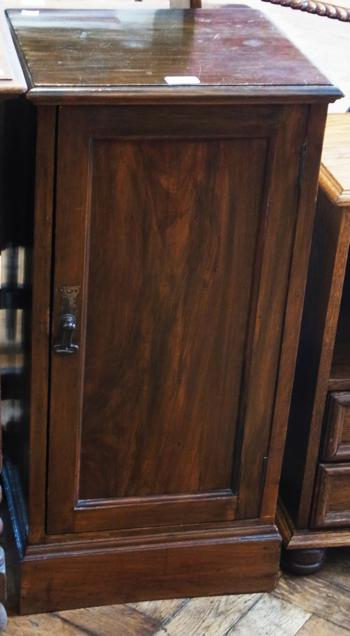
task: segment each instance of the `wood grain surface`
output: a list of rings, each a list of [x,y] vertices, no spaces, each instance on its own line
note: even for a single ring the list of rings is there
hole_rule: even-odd
[[[331,393],[328,398],[327,417],[325,421],[325,436],[322,454],[322,459],[326,461],[350,461],[350,395],[346,392],[339,393]]]
[[[312,522],[312,526],[317,528],[328,527],[346,527],[350,525],[350,464],[344,463],[339,463],[335,464],[319,464],[314,499],[314,512]]]
[[[81,471],[79,499],[83,499],[219,491],[231,488],[232,459],[237,425],[231,416],[237,411],[240,387],[240,368],[243,362],[252,278],[254,271],[254,253],[267,155],[266,140],[214,141],[210,144],[199,141],[95,141],[94,146],[94,182],[91,214],[86,346],[85,359]],[[212,422],[217,421],[218,437],[212,435]],[[245,200],[237,195],[239,191],[249,194]],[[236,275],[239,268],[246,282]],[[255,183],[255,189],[249,189],[248,182]]]
[[[10,10],[8,14],[30,87],[29,95],[38,96],[46,94],[82,97],[83,87],[90,88],[89,92],[101,98],[115,88],[142,89],[162,88],[161,94],[171,94],[174,87],[167,86],[165,78],[169,76],[196,76],[201,83],[197,86],[179,86],[183,93],[202,95],[204,87],[218,87],[220,93],[237,93],[237,87],[249,94],[287,95],[292,88],[293,94],[307,94],[324,99],[327,95],[334,98],[340,95],[320,72],[284,37],[275,28],[262,14],[247,7],[238,5],[224,10],[141,10],[136,12],[110,11],[40,11],[36,15]]]
[[[40,368],[34,388],[38,399],[47,373],[50,384],[49,411],[32,424],[31,451],[31,517],[32,534],[22,562],[21,612],[55,610],[109,602],[271,590],[276,582],[280,538],[273,524],[280,466],[292,381],[313,218],[313,206],[327,102],[340,94],[258,15],[241,7],[218,13],[218,24],[210,12],[151,12],[153,24],[146,29],[143,11],[134,32],[135,12],[131,20],[108,12],[89,13],[94,28],[79,28],[65,31],[65,50],[71,52],[62,65],[62,13],[44,13],[44,28],[24,27],[30,46],[24,54],[34,62],[27,79],[48,47],[45,70],[56,74],[33,84],[32,93],[45,100],[51,90],[57,105],[61,98],[76,102],[54,110],[39,110],[39,153],[51,153],[46,171],[38,169],[38,192],[45,209],[36,212],[47,241],[36,261],[47,271],[39,276],[35,294],[41,289],[44,312],[32,334],[41,333]],[[57,345],[62,335],[62,291],[66,285],[78,288],[74,341],[80,348],[69,358],[58,355]],[[195,74],[199,57],[203,59],[199,86],[169,88],[160,78],[177,69]],[[49,201],[53,212],[52,291],[49,285],[51,227]],[[228,22],[233,30],[221,46],[217,43]],[[49,375],[47,353],[49,329],[53,346]],[[40,11],[19,18],[43,18]],[[43,435],[49,434],[48,462]],[[119,103],[119,93],[125,95],[129,105]],[[227,626],[219,601],[217,613]],[[96,73],[104,59],[105,72]],[[133,67],[121,68],[120,59]],[[58,50],[52,41],[58,32]],[[303,78],[294,72],[302,66]]]
[[[87,634],[98,636],[159,636],[166,634],[173,636],[196,636],[201,633],[211,636],[232,636],[237,633],[243,636],[294,636],[347,636],[350,632],[347,618],[349,610],[347,597],[350,592],[350,581],[349,577],[350,557],[349,551],[340,550],[332,551],[323,569],[312,577],[297,578],[283,575],[274,593],[218,596],[192,599],[186,598],[115,605],[24,616],[17,616],[15,590],[13,584],[13,547],[7,532],[6,549],[10,559],[9,582],[10,597],[8,601],[10,614],[6,635],[13,636],[83,636]]]
[[[330,114],[327,119],[327,123],[322,154],[322,166],[320,174],[320,182],[321,186],[335,205],[340,206],[350,206],[350,173],[349,169],[350,161],[350,113],[341,113],[337,114]]]
[[[78,339],[82,351],[71,360],[52,355],[52,413],[50,487],[52,505],[49,515],[51,531],[83,530],[174,523],[186,517],[187,522],[234,519],[235,513],[237,439],[243,363],[248,331],[256,318],[249,318],[256,268],[261,268],[256,246],[264,216],[266,191],[265,176],[273,159],[268,146],[276,113],[263,109],[259,115],[221,110],[221,136],[211,112],[202,111],[193,121],[190,110],[134,111],[108,108],[88,110],[73,108],[65,110],[60,120],[56,265],[56,289],[70,281],[80,285]],[[265,348],[269,364],[276,365],[278,346],[267,345],[267,329],[259,345]],[[259,418],[263,430],[274,398],[271,390],[268,402],[265,395],[264,418]],[[268,443],[256,429],[248,436],[248,424],[244,424],[248,446],[261,435],[261,443]],[[56,298],[54,338],[59,334],[60,294]],[[259,488],[247,488],[247,501],[259,501]],[[254,452],[257,478],[261,472],[262,452]],[[62,489],[59,476],[63,463],[63,443],[66,479]],[[79,476],[78,509],[73,512],[77,477]],[[295,200],[288,196],[291,224],[295,210]],[[280,209],[271,197],[270,220]],[[277,330],[282,320],[275,311],[273,329]],[[279,273],[288,265],[284,251]],[[77,386],[81,387],[81,403],[75,400]],[[255,139],[257,127],[265,137]],[[296,175],[290,170],[290,189]],[[255,376],[261,362],[254,362]],[[80,439],[75,435],[82,421]],[[283,302],[283,290],[275,305]],[[74,462],[79,453],[79,466]]]
[[[318,616],[348,630],[349,626],[350,601],[349,586],[343,587],[337,584],[336,577],[332,578],[332,582],[323,580],[321,570],[318,576],[301,577],[289,576],[282,576],[274,593],[277,597],[297,605],[307,612],[314,613]]]
[[[167,633],[171,636],[195,635],[203,633],[213,636],[232,636],[237,633],[246,636],[281,636],[295,636],[347,636],[350,632],[348,620],[349,613],[350,575],[350,551],[340,549],[329,551],[327,560],[321,571],[311,577],[297,578],[283,574],[273,594],[261,594],[231,595],[192,599],[188,598],[161,600],[56,612],[49,614],[38,614],[18,617],[15,580],[16,553],[8,519],[8,513],[2,505],[2,512],[5,519],[5,542],[8,565],[9,593],[8,604],[10,617],[6,632],[10,636],[83,636],[92,633],[97,636],[161,636]]]
[[[278,521],[286,548],[283,559],[286,568],[301,573],[303,568],[315,568],[321,565],[324,549],[333,545],[349,545],[350,512],[349,507],[350,464],[346,463],[349,459],[348,392],[350,388],[350,330],[349,326],[350,286],[349,246],[350,240],[350,210],[348,193],[350,161],[349,145],[350,130],[348,113],[328,118],[320,175],[320,184],[301,335],[281,485],[282,500]]]
[[[325,192],[320,189],[317,207],[316,220],[308,279],[296,373],[282,476],[282,498],[287,502],[290,513],[299,528],[307,528],[309,519],[317,464],[319,456],[324,412],[329,384],[329,379],[334,373],[333,351],[336,344],[338,319],[341,308],[342,293],[348,254],[350,231],[350,216],[344,208],[333,206]],[[345,367],[345,375],[349,367]]]

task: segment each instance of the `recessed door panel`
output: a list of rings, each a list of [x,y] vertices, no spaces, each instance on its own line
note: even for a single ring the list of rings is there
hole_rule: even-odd
[[[82,419],[79,499],[96,499],[188,494],[232,488],[232,466],[242,365],[267,148],[266,140],[224,141],[103,141],[94,142],[88,280],[85,299],[87,304]]]

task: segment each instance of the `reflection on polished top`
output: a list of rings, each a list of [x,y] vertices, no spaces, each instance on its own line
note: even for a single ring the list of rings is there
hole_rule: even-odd
[[[184,94],[202,95],[209,92],[230,95],[262,96],[314,95],[319,98],[340,95],[322,74],[259,12],[245,6],[237,6],[215,10],[144,10],[134,11],[92,10],[40,10],[32,11],[10,10],[8,15],[27,73],[31,97],[56,94],[71,95],[75,91],[88,87],[97,94],[112,90],[119,92],[128,87],[134,90],[156,90],[160,94],[182,90]]]

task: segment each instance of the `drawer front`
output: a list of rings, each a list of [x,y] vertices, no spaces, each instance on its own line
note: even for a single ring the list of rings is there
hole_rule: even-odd
[[[326,461],[350,461],[350,392],[338,392],[330,394],[326,418],[326,432],[323,451],[323,459]]]
[[[313,525],[318,528],[329,527],[346,526],[350,525],[350,463],[332,465],[320,464],[317,478]]]

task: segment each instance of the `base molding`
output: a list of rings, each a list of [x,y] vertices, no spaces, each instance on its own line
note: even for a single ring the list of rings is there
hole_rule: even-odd
[[[350,529],[329,529],[325,530],[307,529],[298,529],[294,524],[283,503],[279,501],[276,520],[277,525],[281,534],[284,548],[288,550],[308,549],[312,549],[350,546]]]
[[[182,530],[174,541],[174,535],[169,541],[142,543],[119,546],[103,546],[103,542],[85,549],[81,541],[75,551],[72,544],[55,546],[49,545],[28,547],[21,566],[20,613],[25,614],[81,607],[159,599],[270,591],[274,588],[278,577],[281,539],[277,529],[271,525],[267,533],[265,525],[263,534],[244,534],[233,527],[231,537],[227,529],[223,536],[205,531],[197,533],[196,540],[186,538],[186,531]]]
[[[279,569],[281,537],[275,525],[256,520],[193,525],[131,531],[85,533],[58,535],[46,535],[43,528],[41,543],[29,543],[27,534],[28,526],[22,497],[13,497],[15,480],[11,470],[7,470],[4,484],[9,495],[8,501],[13,529],[17,544],[20,575],[19,588],[19,610],[21,614],[27,614],[102,605],[160,599],[271,591],[276,585]]]

